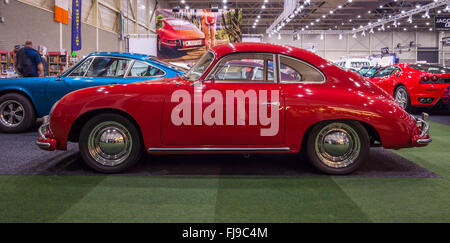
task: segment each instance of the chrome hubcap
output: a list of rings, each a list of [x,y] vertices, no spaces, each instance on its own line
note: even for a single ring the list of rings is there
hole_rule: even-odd
[[[24,119],[25,115],[25,111],[22,105],[18,102],[14,100],[7,100],[0,104],[0,121],[4,126],[9,127],[15,127],[21,124]]]
[[[407,94],[405,90],[403,89],[398,89],[396,93],[395,98],[396,102],[403,108],[406,108],[407,104]]]
[[[108,122],[103,122],[96,126],[91,132],[88,139],[88,147],[90,155],[99,163],[105,166],[116,166],[122,163],[127,159],[131,152],[132,146],[132,140],[131,136],[129,132],[124,126],[117,122],[111,121],[106,121]]]
[[[315,145],[317,155],[321,160],[325,164],[330,167],[337,168],[342,168],[347,167],[353,163],[359,155],[360,149],[360,140],[358,135],[354,129],[350,126],[344,123],[333,123],[326,126],[321,130],[316,138]]]

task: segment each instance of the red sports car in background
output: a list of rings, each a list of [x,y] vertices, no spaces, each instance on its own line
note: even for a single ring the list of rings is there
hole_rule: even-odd
[[[425,113],[421,118],[413,117],[400,107],[390,95],[358,74],[345,71],[310,52],[295,47],[258,43],[236,43],[212,47],[184,76],[122,85],[103,86],[76,91],[59,100],[39,130],[38,147],[47,150],[66,150],[68,141],[78,142],[81,155],[85,162],[96,171],[110,173],[122,171],[137,163],[143,151],[159,154],[189,153],[296,153],[303,150],[315,167],[328,174],[347,174],[357,169],[367,158],[370,146],[381,146],[394,149],[428,145],[431,140],[427,132],[429,127]],[[243,62],[259,63],[262,67],[261,75],[252,75],[254,69],[244,65],[232,65]],[[281,73],[291,73],[287,77]]]
[[[431,108],[438,104],[440,99],[443,95],[445,90],[450,84],[450,69],[437,64],[397,64],[385,67],[379,70],[372,76],[370,80],[393,96],[395,99],[405,110],[410,111],[414,107],[423,108],[427,107]]]
[[[157,47],[159,52],[163,52],[166,47],[173,50],[187,50],[191,49],[205,46],[205,36],[202,31],[198,29],[195,25],[186,20],[171,18],[162,19],[162,27],[157,30],[158,37],[157,38]]]

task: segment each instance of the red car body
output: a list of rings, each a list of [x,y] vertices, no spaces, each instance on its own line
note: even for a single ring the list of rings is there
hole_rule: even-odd
[[[450,73],[434,73],[421,71],[413,67],[417,65],[428,65],[426,64],[394,64],[396,65],[389,66],[382,69],[378,70],[370,80],[372,82],[376,84],[397,99],[395,94],[399,87],[405,87],[408,93],[409,100],[405,107],[410,108],[407,106],[425,108],[431,108],[440,102],[440,99],[444,94],[445,89],[450,86]],[[388,75],[380,77],[376,77],[378,72],[379,73],[389,68],[394,70]]]
[[[163,27],[157,30],[158,38],[158,50],[161,51],[163,47],[178,50],[187,50],[200,47],[205,46],[205,35],[193,24],[185,20],[172,18],[165,18],[167,19],[162,19]]]
[[[258,43],[241,43],[217,46],[209,50],[215,57],[201,77],[194,82],[181,77],[162,79],[123,85],[114,85],[89,88],[73,92],[61,99],[54,107],[48,124],[44,124],[38,143],[43,150],[66,150],[68,141],[77,141],[84,122],[103,112],[116,112],[133,121],[139,129],[145,149],[149,153],[165,154],[172,153],[194,153],[198,152],[219,153],[227,152],[240,153],[266,152],[271,153],[296,153],[300,151],[307,135],[316,124],[326,121],[354,121],[364,126],[370,137],[370,145],[375,145],[377,140],[383,147],[396,149],[417,146],[424,146],[432,140],[416,119],[403,110],[389,94],[356,73],[344,71],[313,53],[295,47]],[[212,89],[222,92],[229,90],[274,90],[280,92],[279,104],[279,131],[275,136],[262,137],[259,130],[265,126],[259,124],[252,126],[248,124],[231,126],[208,125],[176,126],[171,121],[170,112],[178,104],[171,102],[170,96],[178,90],[184,90],[194,95],[196,84],[201,84],[202,93]],[[207,79],[208,74],[221,59],[231,54],[255,52],[273,54],[277,61],[276,68],[280,68],[279,59],[283,56],[300,60],[316,68],[324,75],[325,81],[319,83],[305,82],[283,83],[279,81],[272,83],[220,83],[212,79]],[[240,115],[235,112],[234,117]]]

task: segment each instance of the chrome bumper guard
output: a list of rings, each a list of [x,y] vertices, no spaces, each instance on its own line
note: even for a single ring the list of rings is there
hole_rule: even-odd
[[[48,138],[44,135],[49,131],[49,118],[50,117],[46,116],[44,117],[43,118],[43,124],[39,127],[38,132],[39,136],[42,140],[46,140]],[[42,148],[50,148],[51,144],[47,142],[44,142],[36,141],[36,145],[37,145]]]
[[[415,120],[418,127],[421,131],[420,137],[424,137],[428,132],[430,127],[429,124],[428,119],[429,121],[429,116],[428,114],[423,112],[420,117],[414,117]],[[431,142],[433,140],[430,138],[426,138],[428,139],[418,139],[417,142],[419,144],[427,144]]]

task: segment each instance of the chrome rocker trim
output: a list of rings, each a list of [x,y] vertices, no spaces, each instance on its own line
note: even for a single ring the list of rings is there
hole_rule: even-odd
[[[254,153],[261,152],[286,152],[290,151],[290,147],[277,147],[275,148],[150,148],[149,147],[148,152],[152,153],[165,152],[188,152],[203,153],[218,152],[222,153],[235,152],[243,152],[247,153],[256,152]]]

